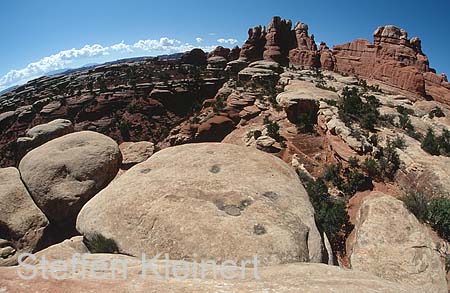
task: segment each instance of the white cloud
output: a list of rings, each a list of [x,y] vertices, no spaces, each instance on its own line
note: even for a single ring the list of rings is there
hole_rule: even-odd
[[[229,44],[233,45],[239,42],[235,39],[229,38],[231,39],[225,39],[221,38],[216,41],[222,44]]]
[[[98,44],[90,45],[86,45],[82,48],[76,49],[65,50],[31,63],[21,69],[15,69],[10,71],[0,78],[0,91],[15,84],[20,84],[43,75],[48,72],[56,70],[68,68],[69,64],[83,59],[107,56],[113,53],[116,54],[126,55],[132,53],[135,55],[147,53],[156,55],[163,54],[168,54],[188,51],[198,47],[206,51],[212,51],[216,46],[195,46],[188,43],[183,43],[178,40],[163,37],[158,40],[146,39],[148,40],[140,40],[133,44],[127,44],[123,41],[119,43],[108,46],[103,46]]]
[[[0,90],[8,87],[18,82],[33,78],[53,70],[63,69],[66,65],[71,63],[75,59],[85,58],[108,55],[109,53],[109,48],[96,44],[92,45],[86,45],[82,48],[78,49],[73,48],[73,49],[61,51],[59,53],[40,59],[39,61],[30,63],[24,68],[17,70],[12,70],[0,78]]]
[[[197,43],[199,43],[203,42],[203,39],[199,37],[197,37],[196,40]]]
[[[213,36],[215,36],[217,34],[213,32],[209,33],[208,34],[208,35]]]

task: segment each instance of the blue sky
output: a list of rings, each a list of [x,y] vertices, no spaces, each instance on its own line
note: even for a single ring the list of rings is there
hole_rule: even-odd
[[[130,0],[126,1],[111,0],[107,1],[83,0],[72,1],[56,0],[41,1],[1,0],[0,5],[0,89],[42,75],[47,71],[76,67],[93,62],[97,63],[134,56],[155,55],[186,50],[195,47],[211,48],[221,44],[231,47],[235,43],[241,46],[247,37],[248,28],[259,24],[267,25],[273,15],[307,23],[317,42],[324,41],[330,46],[360,38],[372,39],[372,34],[378,25],[394,24],[407,30],[410,37],[419,36],[422,40],[423,49],[430,59],[431,66],[450,75],[449,41],[450,31],[450,0],[404,1],[389,0],[365,1],[360,0],[338,1],[263,0],[255,1],[236,0],[218,1],[177,1],[173,0],[159,1]]]

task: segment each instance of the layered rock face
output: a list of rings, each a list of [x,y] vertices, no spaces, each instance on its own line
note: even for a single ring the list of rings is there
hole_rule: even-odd
[[[262,57],[266,60],[273,61],[277,62],[281,64],[287,64],[288,62],[287,56],[290,48],[293,46],[293,42],[291,28],[292,24],[290,20],[281,19],[280,17],[274,17],[269,25],[267,34],[266,39],[265,49]]]
[[[249,37],[242,47],[241,53],[240,57],[250,61],[260,60],[261,59],[278,62],[286,66],[289,63],[300,66],[313,67],[320,67],[320,56],[313,35],[308,35],[308,26],[303,23],[297,22],[292,31],[292,24],[291,20],[286,20],[276,16],[271,21],[266,32],[266,27],[259,26],[249,30]]]
[[[308,25],[300,22],[296,23],[292,31],[291,26],[291,21],[282,19],[276,15],[272,20],[267,28],[259,26],[249,30],[249,37],[242,47],[240,58],[251,61],[264,59],[270,61],[276,61],[283,65],[293,64],[300,67],[315,68],[321,68],[359,76],[365,78],[377,80],[398,88],[409,91],[424,97],[431,97],[437,101],[450,104],[450,84],[444,74],[438,75],[429,66],[428,58],[422,51],[420,39],[416,37],[409,39],[406,31],[391,25],[377,27],[373,35],[374,39],[373,43],[362,39],[358,39],[351,42],[334,46],[332,51],[322,41],[318,50],[313,35],[308,33]]]
[[[205,143],[200,144],[190,144],[168,148],[156,153],[146,162],[136,165],[98,194],[83,207],[77,219],[77,230],[89,239],[92,235],[99,234],[115,240],[121,252],[137,256],[146,253],[150,255],[160,252],[168,253],[172,259],[214,259],[220,261],[231,259],[238,260],[251,259],[256,253],[263,265],[297,262],[322,262],[321,238],[314,221],[313,210],[308,197],[295,172],[281,160],[263,152],[229,144]],[[260,181],[262,175],[266,180]]]
[[[429,66],[428,58],[423,53],[421,47],[421,40],[416,37],[408,39],[407,32],[392,25],[377,27],[373,35],[374,39],[373,44],[366,40],[359,39],[345,44],[334,46],[333,53],[335,60],[334,70],[344,73],[358,75],[365,78],[372,78],[414,93],[424,96],[428,95],[432,96],[435,100],[446,103],[450,103],[450,87],[447,81],[441,76],[436,75]]]
[[[295,33],[295,37],[296,45],[294,49],[289,52],[289,59],[292,64],[297,65],[311,67],[320,67],[320,58],[314,38],[314,35],[308,36],[308,25],[304,23],[297,22],[294,29]]]
[[[248,38],[246,42],[242,46],[240,53],[240,57],[251,62],[252,61],[261,60],[263,57],[264,47],[266,43],[266,27],[258,26],[248,30]]]

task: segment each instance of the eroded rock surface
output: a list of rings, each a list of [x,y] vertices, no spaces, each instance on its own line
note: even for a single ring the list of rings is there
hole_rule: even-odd
[[[144,163],[136,165],[102,191],[84,206],[77,219],[77,230],[87,237],[96,233],[115,240],[122,252],[134,255],[145,253],[165,252],[175,259],[192,259],[207,258],[222,261],[226,259],[242,260],[258,254],[263,264],[274,264],[296,262],[320,262],[322,258],[321,239],[314,222],[313,210],[305,191],[293,170],[279,159],[259,151],[228,144],[205,144],[184,145],[161,150]],[[255,233],[255,225],[263,227],[266,233]]]

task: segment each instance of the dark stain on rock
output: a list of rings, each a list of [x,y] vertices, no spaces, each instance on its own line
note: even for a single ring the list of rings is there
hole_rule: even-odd
[[[228,205],[224,207],[224,211],[229,215],[234,216],[240,216],[241,214],[241,210],[236,206],[232,205]]]
[[[214,165],[210,168],[210,172],[215,173],[219,173],[220,171],[221,170],[219,165]]]
[[[145,174],[149,173],[151,170],[150,168],[145,168],[147,169],[142,169],[140,172],[140,173]]]
[[[222,200],[217,200],[215,201],[214,202],[214,203],[219,210],[224,210],[225,206]]]
[[[262,235],[267,233],[267,232],[263,225],[259,224],[255,224],[254,227],[254,233],[257,235]]]
[[[276,200],[279,196],[278,194],[272,191],[269,191],[265,192],[262,194],[263,196],[268,198],[272,200]]]
[[[238,207],[241,210],[243,210],[252,204],[252,200],[250,199],[244,199],[246,200],[242,200]]]

